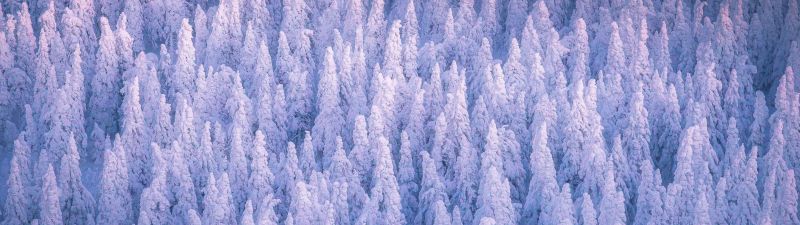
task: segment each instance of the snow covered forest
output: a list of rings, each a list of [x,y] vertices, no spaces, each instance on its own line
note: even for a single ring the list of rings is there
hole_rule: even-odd
[[[800,0],[59,0],[0,0],[0,182],[0,225],[278,225],[400,225],[530,225],[800,224],[798,196],[800,165]]]

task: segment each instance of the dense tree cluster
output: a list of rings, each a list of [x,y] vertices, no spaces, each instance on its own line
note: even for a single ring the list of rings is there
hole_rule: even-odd
[[[29,0],[0,0],[0,181],[0,225],[166,224],[187,225],[356,224],[495,225],[519,224],[800,224],[797,181],[800,173],[800,67],[800,7],[797,0],[457,0]]]

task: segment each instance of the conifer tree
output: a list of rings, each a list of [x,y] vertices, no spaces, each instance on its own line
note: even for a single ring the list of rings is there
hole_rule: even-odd
[[[166,193],[168,191],[166,183],[166,168],[158,168],[152,181],[147,188],[144,189],[141,195],[140,206],[140,210],[138,216],[138,224],[147,225],[167,224],[170,220],[170,203]],[[162,167],[167,165],[158,165]]]
[[[101,17],[100,22],[101,34],[99,46],[95,57],[97,60],[95,63],[95,74],[91,83],[91,92],[89,98],[89,104],[93,110],[90,113],[90,121],[97,123],[107,132],[114,133],[118,132],[117,125],[112,123],[118,118],[118,109],[122,101],[119,93],[122,83],[119,78],[118,69],[117,70],[119,56],[117,56],[115,38],[107,19]]]
[[[255,134],[252,153],[252,160],[250,166],[250,171],[251,171],[248,183],[248,199],[252,200],[255,199],[263,199],[273,193],[273,183],[274,177],[269,164],[269,153],[266,148],[267,147],[263,133],[259,129]],[[260,202],[255,205],[256,209],[260,209],[261,207]]]
[[[114,149],[105,151],[103,156],[104,162],[100,184],[100,196],[98,200],[98,212],[96,220],[97,224],[125,224],[132,223],[133,217],[132,196],[128,190],[129,185],[127,164],[125,154],[127,154],[121,142],[118,139],[114,144]]]
[[[510,197],[510,189],[508,180],[503,177],[494,165],[490,165],[487,172],[485,171],[481,181],[479,198],[478,199],[478,209],[476,212],[475,218],[493,218],[500,224],[515,224],[517,216]]]
[[[318,86],[318,94],[317,98],[318,104],[318,112],[312,131],[314,134],[314,144],[319,149],[315,150],[320,152],[323,159],[322,166],[325,167],[330,163],[330,159],[334,152],[335,142],[336,138],[341,135],[344,122],[344,115],[340,103],[340,99],[339,80],[334,60],[333,51],[330,47],[326,47],[325,59],[323,64],[324,68],[321,72],[320,82]]]
[[[402,199],[403,211],[406,221],[413,221],[417,202],[417,194],[419,188],[417,178],[417,173],[415,169],[414,157],[411,148],[411,144],[407,133],[404,130],[401,134],[401,144],[399,152],[400,159],[399,159],[397,179],[398,179],[400,195]]]
[[[60,199],[61,191],[56,182],[55,174],[52,165],[49,165],[47,171],[43,178],[43,182],[42,186],[40,210],[39,214],[40,224],[45,225],[59,225],[64,224],[61,209]]]
[[[127,82],[124,94],[125,96],[121,111],[123,115],[121,126],[121,140],[128,155],[126,156],[129,162],[129,174],[131,185],[136,196],[149,183],[153,175],[152,167],[153,163],[152,157],[148,144],[149,136],[146,131],[144,122],[139,93],[140,89],[138,77],[134,77]]]
[[[64,224],[93,224],[95,219],[91,216],[95,214],[95,200],[89,191],[84,185],[81,180],[81,172],[79,162],[80,156],[75,138],[71,134],[68,140],[67,154],[62,158],[59,173],[59,184],[61,191],[61,210],[63,213],[63,218]]]
[[[197,199],[195,187],[190,171],[189,166],[187,164],[185,147],[179,141],[173,141],[171,148],[171,152],[169,162],[171,162],[169,168],[167,168],[167,177],[166,186],[167,190],[166,195],[170,203],[170,214],[174,223],[183,224],[187,223],[186,219],[189,215],[187,214],[190,209],[197,209]]]
[[[175,97],[180,93],[191,93],[195,90],[193,86],[192,79],[196,74],[195,71],[195,49],[192,38],[192,34],[193,30],[188,19],[184,18],[181,22],[181,26],[178,35],[176,55],[175,65],[174,68],[175,72],[174,76],[170,76],[169,84],[170,90],[170,96]]]
[[[33,217],[35,208],[31,201],[31,197],[26,182],[27,177],[24,177],[21,170],[21,159],[17,157],[12,157],[10,164],[10,172],[9,177],[6,183],[8,189],[4,206],[4,217],[3,224],[16,225],[28,224]]]

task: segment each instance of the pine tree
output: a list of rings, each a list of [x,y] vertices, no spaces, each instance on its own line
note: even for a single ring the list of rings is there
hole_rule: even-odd
[[[16,18],[17,23],[15,26],[15,36],[16,43],[14,44],[16,51],[16,66],[28,74],[34,74],[36,63],[35,57],[36,45],[36,39],[32,25],[32,21],[27,2],[23,2],[20,9],[17,13]]]
[[[650,131],[648,121],[648,112],[644,105],[644,97],[640,85],[632,95],[632,99],[629,105],[630,109],[627,118],[627,126],[622,132],[623,145],[625,148],[629,164],[630,162],[629,168],[636,169],[641,168],[641,163],[651,159],[649,146],[650,138]],[[637,176],[635,176],[634,180],[638,180]],[[636,187],[628,187],[632,189]],[[639,175],[639,172],[634,173]]]
[[[206,54],[205,51],[209,32],[208,27],[208,19],[206,13],[203,8],[199,5],[197,5],[194,11],[193,24],[194,32],[195,32],[194,36],[195,40],[194,41],[195,55],[200,57],[196,58],[198,64],[201,63],[205,63],[205,58]]]
[[[124,13],[127,17],[127,32],[131,34],[132,40],[132,48],[133,52],[139,52],[144,50],[144,43],[141,43],[144,41],[143,26],[144,25],[142,7],[140,0],[125,0],[123,8]]]
[[[234,205],[232,193],[231,184],[228,173],[223,173],[217,184],[217,188],[219,191],[217,202],[220,206],[219,210],[223,213],[223,224],[234,224],[236,220],[237,216],[237,205]]]
[[[774,209],[773,210],[775,222],[779,224],[788,224],[799,223],[797,212],[798,202],[798,197],[796,186],[794,170],[790,169],[781,176],[776,192],[778,198]]]
[[[123,12],[117,22],[116,27],[115,36],[117,40],[117,54],[119,57],[118,62],[118,66],[119,74],[122,74],[124,79],[130,79],[126,76],[126,71],[133,67],[135,55],[133,49],[133,40],[131,35],[127,31],[127,16]]]
[[[249,189],[248,199],[252,200],[257,199],[263,199],[273,193],[273,183],[274,177],[269,164],[269,153],[266,148],[267,147],[263,133],[259,129],[255,134],[252,153],[252,160],[250,166],[250,171],[251,171],[248,183],[248,191]],[[260,202],[255,205],[257,210],[261,208],[261,207]]]
[[[195,75],[195,49],[192,38],[192,33],[193,31],[188,19],[184,18],[181,23],[181,27],[178,33],[176,56],[175,64],[174,68],[175,72],[174,76],[170,76],[169,82],[170,92],[170,96],[175,97],[180,93],[191,93],[195,90],[193,86],[192,79]]]
[[[127,82],[124,94],[125,96],[121,110],[123,117],[121,125],[121,140],[128,155],[126,156],[129,161],[129,175],[135,196],[152,180],[153,172],[151,166],[153,162],[151,156],[148,145],[149,136],[145,130],[142,111],[139,94],[140,89],[138,77],[134,77]]]
[[[430,156],[426,151],[421,153],[422,164],[421,169],[422,179],[419,195],[419,204],[417,208],[417,213],[413,223],[422,224],[431,224],[436,221],[435,206],[436,202],[447,202],[448,200],[445,188],[443,183],[439,177],[436,166]]]
[[[591,197],[588,193],[584,193],[579,200],[580,205],[578,205],[577,209],[579,216],[577,217],[578,221],[577,220],[578,224],[591,225],[597,225],[597,213],[594,207]]]
[[[517,216],[510,197],[510,190],[508,180],[503,177],[494,165],[490,165],[488,171],[484,171],[480,187],[480,192],[477,204],[478,204],[478,209],[476,212],[475,218],[493,218],[498,224],[515,224],[517,220]],[[484,156],[484,160],[488,157]]]
[[[93,224],[95,219],[90,216],[95,215],[95,200],[91,194],[81,181],[81,172],[79,162],[80,156],[75,138],[71,134],[68,143],[68,153],[62,158],[59,173],[59,185],[61,189],[61,210],[63,213],[63,219],[65,224]]]
[[[45,225],[59,225],[63,224],[63,219],[61,209],[60,199],[61,191],[57,185],[54,171],[52,165],[49,165],[47,171],[43,178],[43,182],[41,196],[40,213],[39,211],[40,224]]]
[[[364,43],[368,69],[373,67],[371,66],[378,63],[377,59],[383,59],[384,40],[386,40],[385,36],[386,26],[386,21],[384,17],[384,0],[378,0],[372,2],[366,21],[364,31]]]
[[[399,152],[400,160],[399,160],[397,177],[399,185],[400,196],[402,197],[403,212],[405,216],[405,221],[413,221],[416,209],[417,201],[417,196],[419,189],[415,167],[414,158],[412,154],[411,145],[408,134],[404,131],[401,134],[401,144]]]
[[[757,157],[758,151],[757,147],[750,151],[750,156],[745,159],[744,148],[739,148],[731,161],[731,165],[733,169],[731,174],[736,174],[727,197],[728,201],[733,200],[733,202],[729,202],[729,208],[732,217],[730,221],[733,223],[757,223],[758,215],[760,208],[758,200],[759,195],[756,184],[758,173]]]
[[[28,190],[26,179],[29,179],[23,175],[23,172],[21,167],[22,159],[17,157],[12,157],[10,164],[10,173],[7,182],[7,193],[4,205],[4,217],[3,224],[16,225],[28,224],[33,217],[35,208],[31,201],[31,196]]]
[[[221,1],[211,25],[211,30],[207,42],[208,47],[205,49],[217,49],[217,51],[207,51],[206,55],[205,64],[213,66],[225,65],[236,68],[239,64],[239,57],[242,45],[241,41],[243,36],[241,21],[240,6],[238,0],[227,0]]]
[[[257,212],[256,220],[257,224],[266,225],[278,225],[277,221],[278,219],[275,213],[274,208],[276,204],[281,201],[278,199],[274,199],[272,195],[270,195],[263,199]]]
[[[240,212],[243,206],[246,196],[247,181],[250,175],[248,168],[250,164],[246,154],[246,148],[249,148],[250,143],[246,143],[242,140],[243,133],[238,127],[234,126],[231,133],[229,157],[228,156],[229,162],[225,175],[230,174],[230,181],[229,188],[230,190],[228,194],[232,196],[230,200],[233,205],[228,206],[237,212]]]
[[[245,204],[244,213],[243,211],[242,217],[239,224],[244,225],[255,225],[255,223],[253,215],[253,206],[252,202],[248,199]]]
[[[765,97],[762,91],[757,91],[755,97],[755,106],[752,117],[753,121],[749,128],[750,135],[748,140],[749,146],[754,147],[758,146],[762,149],[766,149],[767,145],[766,139],[768,126],[769,110],[767,107]]]
[[[204,189],[203,210],[202,221],[207,224],[214,224],[216,225],[225,223],[224,218],[226,212],[222,211],[224,206],[219,201],[219,190],[217,187],[217,182],[215,176],[211,173],[206,187]]]
[[[380,206],[379,214],[374,216],[372,221],[378,224],[402,224],[406,222],[402,213],[402,205],[397,180],[394,174],[394,166],[391,154],[389,143],[385,138],[379,137],[376,147],[378,148],[375,169],[373,175],[373,179],[372,188],[370,196],[370,201],[374,201],[375,206]]]
[[[166,193],[168,189],[166,182],[166,168],[157,168],[156,174],[148,187],[144,189],[141,195],[139,216],[138,217],[138,224],[149,225],[168,224],[170,220],[169,216],[170,214],[170,203]],[[163,167],[167,165],[159,165]]]
[[[615,173],[611,170],[606,170],[606,179],[603,185],[602,198],[599,203],[598,224],[626,224],[625,200],[622,192],[618,190],[615,181]]]
[[[169,161],[170,165],[167,171],[167,175],[166,187],[168,191],[165,193],[170,203],[170,211],[173,223],[186,224],[187,213],[191,209],[197,209],[197,199],[195,187],[190,171],[189,166],[186,159],[185,147],[178,141],[174,141],[171,146],[171,152]]]
[[[338,76],[336,69],[336,65],[334,61],[333,50],[327,46],[325,55],[324,68],[321,72],[321,76],[318,87],[318,94],[317,98],[318,104],[318,112],[312,131],[314,134],[314,145],[318,148],[316,151],[321,152],[323,168],[327,167],[334,152],[335,142],[336,138],[341,135],[344,122],[344,115],[340,103],[340,96]]]
[[[100,41],[96,56],[95,69],[95,74],[91,83],[91,92],[89,98],[89,104],[93,110],[90,113],[90,121],[100,124],[102,129],[109,133],[116,133],[118,129],[116,124],[112,121],[117,121],[118,115],[117,109],[121,105],[122,97],[118,94],[122,83],[119,79],[119,75],[117,69],[119,56],[117,56],[115,38],[107,19],[101,17],[100,21],[101,33]]]
[[[279,192],[285,201],[285,204],[289,205],[293,201],[292,194],[295,193],[295,182],[304,180],[303,171],[300,169],[296,150],[294,143],[290,142],[288,143],[287,152],[284,158],[283,165],[279,182]]]
[[[540,214],[546,207],[546,202],[552,195],[556,195],[559,189],[555,179],[556,173],[552,155],[548,146],[548,131],[546,123],[540,123],[535,128],[532,143],[532,150],[530,156],[530,162],[532,174],[527,195],[524,204],[522,216],[524,221],[532,224],[540,222]]]
[[[636,210],[633,222],[635,224],[662,224],[666,222],[663,216],[665,212],[662,197],[665,191],[661,184],[661,174],[657,173],[657,170],[653,171],[653,166],[649,160],[641,164],[640,170],[641,174],[637,191]]]
[[[98,212],[96,220],[97,224],[127,224],[132,223],[133,217],[132,196],[128,190],[129,186],[127,163],[125,154],[127,154],[120,140],[116,139],[117,140],[114,144],[114,149],[105,151],[103,157],[104,161],[100,184],[100,196],[98,200]]]
[[[569,68],[568,75],[570,83],[574,83],[580,80],[587,80],[585,79],[589,72],[589,59],[590,55],[589,36],[587,32],[587,23],[579,17],[573,25],[574,34],[571,36],[571,40],[575,47],[570,50],[568,61]]]

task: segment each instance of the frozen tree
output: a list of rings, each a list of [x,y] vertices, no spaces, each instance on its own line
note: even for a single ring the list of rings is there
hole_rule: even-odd
[[[341,107],[340,100],[339,80],[337,72],[332,49],[328,47],[325,54],[324,61],[317,93],[318,109],[318,114],[314,122],[314,127],[311,129],[314,134],[314,145],[318,147],[316,151],[321,152],[323,168],[327,167],[335,149],[335,141],[337,137],[341,136],[342,130],[344,123],[344,115]]]
[[[100,22],[101,34],[99,46],[95,57],[97,60],[95,63],[95,74],[91,82],[91,90],[89,98],[89,104],[92,109],[89,116],[91,122],[98,123],[106,132],[113,133],[117,132],[117,126],[114,122],[118,119],[118,114],[117,110],[121,104],[122,98],[119,93],[122,83],[117,69],[119,56],[117,55],[115,38],[107,19],[101,17]]]
[[[252,152],[252,160],[250,166],[250,176],[248,182],[248,191],[249,189],[248,199],[252,200],[257,199],[263,199],[273,193],[272,189],[274,177],[269,164],[269,154],[266,148],[267,147],[263,133],[260,131],[256,131]],[[260,209],[260,202],[256,204],[256,208]]]
[[[212,66],[226,65],[233,67],[237,67],[239,62],[239,57],[242,45],[241,41],[243,36],[241,18],[240,5],[238,0],[225,0],[220,2],[212,22],[210,32],[207,41],[207,49],[218,49],[215,51],[205,51],[206,56],[205,63]]]
[[[546,201],[556,195],[559,189],[555,179],[556,173],[552,155],[548,143],[548,132],[546,123],[542,123],[533,128],[534,136],[531,144],[532,148],[530,156],[530,162],[532,174],[527,196],[525,200],[522,214],[523,220],[529,223],[538,223],[540,220],[540,214],[546,207]]]
[[[225,175],[230,174],[230,190],[228,194],[233,196],[230,200],[234,205],[230,206],[237,212],[240,212],[246,199],[246,195],[247,181],[249,177],[249,164],[250,164],[245,151],[249,151],[249,143],[244,143],[242,139],[242,131],[237,127],[233,127],[231,134],[230,149],[228,159],[230,160]]]
[[[205,10],[199,5],[197,5],[194,11],[193,24],[194,36],[194,40],[195,56],[201,56],[197,58],[196,57],[197,63],[205,62],[204,56],[206,55],[205,51],[209,32],[208,27],[208,19]]]
[[[644,98],[640,85],[632,95],[631,101],[629,104],[630,109],[628,111],[626,127],[622,132],[623,147],[625,148],[627,158],[630,164],[628,167],[634,169],[641,168],[641,163],[651,160],[649,145],[651,135],[648,122],[648,112],[644,105]],[[638,172],[633,174],[639,174]]]
[[[121,140],[128,155],[126,157],[130,163],[128,167],[131,187],[136,194],[140,193],[143,188],[149,183],[153,175],[151,166],[153,162],[151,159],[152,156],[148,145],[149,135],[146,131],[143,116],[140,100],[139,92],[140,90],[138,77],[133,77],[132,80],[127,81],[124,93],[125,97],[122,106],[121,111],[123,115],[121,126]]]
[[[366,18],[364,32],[364,45],[368,68],[372,68],[372,65],[380,62],[376,60],[383,58],[384,41],[386,40],[385,35],[387,23],[384,16],[384,12],[385,2],[382,0],[375,0],[370,4],[368,16]]]
[[[597,224],[597,213],[595,209],[590,194],[584,193],[576,204],[576,209],[578,213],[577,220],[578,224],[593,225]]]
[[[188,210],[193,209],[197,209],[197,199],[195,187],[190,171],[189,166],[194,164],[187,164],[186,155],[186,149],[179,141],[174,141],[171,146],[171,152],[169,161],[170,165],[167,169],[167,177],[166,186],[167,192],[165,193],[170,203],[170,211],[173,223],[182,224],[186,224],[186,221]]]
[[[192,38],[192,33],[193,31],[188,19],[184,18],[181,23],[181,27],[178,33],[177,47],[175,64],[174,68],[175,74],[169,78],[170,96],[176,97],[178,93],[190,93],[194,91],[194,88],[192,83],[192,79],[195,75],[195,49]]]
[[[115,142],[113,150],[105,150],[103,157],[104,161],[100,184],[100,193],[98,201],[98,212],[96,220],[97,224],[123,224],[132,223],[133,217],[132,197],[128,189],[128,172],[125,154],[127,154],[120,140]]]
[[[32,25],[32,21],[27,2],[23,2],[20,9],[15,16],[17,24],[15,24],[15,39],[16,43],[13,44],[16,50],[16,58],[15,65],[26,73],[29,74],[34,74],[35,64],[36,39]]]
[[[61,210],[63,213],[63,218],[64,224],[91,224],[95,222],[92,216],[95,212],[95,201],[92,195],[81,180],[81,172],[79,163],[80,157],[77,144],[73,135],[70,135],[67,145],[67,154],[62,158],[59,173],[59,184],[61,191]]]
[[[47,172],[43,178],[41,197],[41,201],[39,205],[40,209],[39,216],[40,224],[45,225],[59,225],[64,224],[62,215],[60,199],[61,194],[61,190],[56,182],[56,177],[52,166],[48,166]]]
[[[400,158],[398,166],[398,172],[397,176],[399,187],[400,195],[402,198],[403,212],[407,221],[413,221],[413,217],[416,209],[418,188],[417,174],[415,167],[414,158],[412,154],[411,145],[408,135],[405,131],[401,133],[401,144],[399,152]]]
[[[33,217],[35,209],[27,185],[26,181],[28,177],[23,176],[23,172],[21,166],[20,166],[22,159],[17,157],[13,157],[10,164],[11,167],[9,177],[6,183],[7,193],[4,208],[4,217],[3,224],[16,225],[28,224]]]
[[[767,145],[767,138],[766,138],[768,131],[767,132],[768,126],[769,110],[766,104],[765,96],[761,91],[756,92],[754,108],[753,114],[752,116],[753,120],[749,128],[750,135],[748,140],[748,144],[753,147],[757,146],[762,149],[766,149]]]
[[[131,35],[132,39],[132,51],[137,52],[144,50],[144,39],[143,28],[144,24],[143,11],[142,4],[140,0],[125,0],[122,9],[127,18],[127,32]]]
[[[798,223],[797,206],[798,197],[796,186],[794,170],[785,171],[785,175],[781,176],[776,192],[778,198],[775,207],[773,210],[774,221],[779,224],[787,224]]]
[[[662,224],[666,222],[664,215],[665,211],[662,198],[665,191],[661,183],[661,174],[656,172],[658,171],[653,169],[653,164],[648,160],[641,164],[640,171],[640,182],[637,189],[636,210],[633,222],[635,224]]]
[[[388,141],[381,136],[376,143],[377,150],[375,166],[373,174],[373,182],[369,201],[374,201],[375,206],[380,206],[380,210],[377,215],[370,215],[368,220],[378,224],[402,224],[406,222],[402,213],[402,205],[397,180],[394,174],[394,164],[392,159],[390,147]],[[370,204],[367,204],[366,208],[370,208]]]
[[[166,173],[165,168],[159,168],[152,181],[147,188],[144,189],[141,195],[140,206],[140,210],[138,216],[138,224],[147,225],[169,224],[170,218],[170,202],[166,194],[168,190],[166,178]]]
[[[493,218],[498,224],[515,224],[517,220],[517,216],[510,197],[510,189],[508,180],[504,178],[494,165],[491,165],[483,175],[480,187],[480,193],[478,199],[478,208],[476,212],[475,218]]]
[[[436,202],[442,201],[443,203],[448,201],[445,188],[443,183],[440,179],[434,163],[427,152],[422,152],[421,154],[422,166],[421,164],[422,176],[418,200],[419,204],[414,222],[420,224],[431,224],[436,220],[435,207]]]
[[[245,204],[245,208],[242,216],[240,222],[241,225],[255,225],[255,223],[253,215],[253,205],[251,201],[247,200]]]

